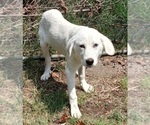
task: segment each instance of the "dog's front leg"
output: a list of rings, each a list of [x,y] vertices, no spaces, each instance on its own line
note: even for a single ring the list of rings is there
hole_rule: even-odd
[[[46,45],[48,44],[41,42],[43,41],[39,41],[42,43],[40,43],[43,54],[45,58],[46,65],[45,66],[45,70],[42,76],[41,75],[41,80],[45,80],[43,81],[48,80],[49,76],[50,78],[51,68],[51,59],[49,53],[49,45]]]
[[[79,77],[79,81],[82,88],[85,92],[89,93],[94,91],[94,87],[87,83],[85,79],[85,66],[81,66],[78,71],[79,75],[78,73]]]
[[[75,73],[77,68],[78,67],[72,64],[73,65],[69,65],[67,62],[66,68],[66,72],[68,87],[69,93],[69,97],[71,112],[71,116],[76,118],[80,118],[82,116],[78,106],[77,95],[76,96],[75,81]]]

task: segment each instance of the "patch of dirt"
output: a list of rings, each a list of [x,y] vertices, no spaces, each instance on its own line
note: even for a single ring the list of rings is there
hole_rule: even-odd
[[[91,116],[98,117],[106,114],[108,115],[115,109],[117,108],[118,109],[124,114],[126,114],[127,110],[126,97],[127,99],[127,87],[125,88],[122,87],[122,80],[127,77],[127,67],[126,62],[127,58],[122,56],[111,56],[113,57],[105,56],[107,57],[102,57],[98,64],[95,67],[89,68],[86,69],[86,78],[87,82],[94,86],[95,90],[94,92],[87,97],[84,98],[86,98],[83,104],[79,104],[81,112],[84,114],[93,115]],[[63,83],[61,84],[66,83],[66,79],[65,72],[63,71],[59,72],[54,72],[52,75],[55,80],[60,82]],[[80,85],[78,84],[79,82],[77,77],[76,80],[77,84],[76,85],[77,93],[79,100],[83,98],[82,95],[84,96],[87,94],[82,91]],[[53,87],[50,89],[54,89]],[[124,63],[119,63],[122,62]]]
[[[136,124],[138,120],[141,125],[143,121],[145,124],[149,123],[150,111],[149,107],[150,101],[149,103],[150,92],[149,94],[150,86],[150,75],[149,77],[150,69],[150,56],[143,55],[131,56],[129,57],[117,55],[115,56],[109,56],[101,57],[98,64],[96,66],[91,68],[87,68],[86,73],[86,78],[87,82],[94,86],[95,91],[90,94],[86,94],[81,88],[79,84],[78,78],[76,78],[76,86],[78,98],[79,107],[83,115],[82,120],[87,120],[87,118],[96,119],[102,118],[103,116],[107,118],[112,115],[113,112],[117,110],[123,117],[123,118],[127,118],[127,108],[128,110],[128,122],[132,124]],[[49,103],[44,101],[45,97],[52,96],[49,94],[60,92],[64,93],[65,103],[62,100],[63,106],[64,104],[66,108],[60,107],[62,109],[57,112],[57,117],[50,114],[52,121],[55,125],[55,121],[65,114],[70,117],[69,99],[67,103],[68,94],[65,71],[64,69],[65,61],[52,62],[53,72],[50,79],[46,81],[40,81],[40,77],[44,70],[44,62],[32,60],[27,60],[29,61],[24,62],[24,70],[25,74],[24,78],[25,84],[23,88],[24,94],[30,102],[35,93],[32,89],[37,89],[37,94],[40,93],[40,96],[39,96],[45,105],[49,105]],[[54,101],[55,98],[50,98]],[[126,97],[128,93],[128,98]],[[26,105],[23,106],[26,107]]]
[[[127,78],[127,58],[126,56],[122,56],[118,55],[120,56],[109,56],[101,57],[98,64],[94,67],[90,68],[87,68],[86,73],[86,78],[87,82],[94,86],[95,91],[90,94],[84,93],[79,84],[78,78],[76,78],[76,86],[79,105],[80,110],[83,115],[83,120],[86,117],[93,119],[98,119],[101,117],[106,116],[106,117],[111,115],[115,109],[123,115],[123,117],[126,117],[127,113],[127,84],[126,82],[124,87],[123,82],[123,80]],[[32,60],[27,60],[29,61],[24,62],[25,79],[24,92],[29,91],[31,87],[31,84],[27,84],[28,79],[29,80],[33,81],[33,83],[37,88],[38,91],[40,91],[40,96],[42,100],[50,93],[55,93],[61,91],[65,92],[67,96],[63,98],[69,97],[68,96],[68,91],[66,81],[66,77],[64,68],[65,64],[65,62],[64,61],[52,62],[53,70],[53,72],[50,79],[46,81],[40,81],[40,77],[42,74],[44,70],[44,62]],[[69,98],[68,101],[65,105],[68,107],[63,108],[58,114],[58,118],[59,116],[61,117],[64,113],[70,116],[69,102]],[[51,117],[52,121],[57,121],[57,118],[54,116]],[[25,95],[32,97],[32,95],[26,94]],[[49,103],[43,101],[47,106],[48,104]],[[30,94],[32,94],[31,91]]]
[[[115,109],[117,108],[119,110],[124,114],[126,114],[126,107],[127,89],[122,88],[122,81],[127,75],[126,68],[126,64],[123,64],[123,65],[117,60],[120,60],[124,62],[126,62],[126,57],[116,56],[112,57],[104,57],[99,61],[98,65],[92,68],[87,69],[87,80],[90,84],[94,86],[95,90],[94,93],[92,93],[91,97],[87,99],[87,101],[85,104],[81,105],[81,111],[85,113],[97,117],[105,114],[108,115]]]
[[[148,55],[133,55],[135,56],[130,56],[128,59],[128,108],[129,124],[137,124],[137,123],[146,125],[150,123],[149,116],[150,118],[150,106],[149,108],[150,103],[149,99],[150,95],[150,75],[149,77],[150,71],[150,56]]]

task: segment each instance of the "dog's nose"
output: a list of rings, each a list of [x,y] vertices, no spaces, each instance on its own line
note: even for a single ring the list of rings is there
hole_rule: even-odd
[[[93,64],[94,60],[91,58],[90,58],[86,60],[87,65],[90,66]]]

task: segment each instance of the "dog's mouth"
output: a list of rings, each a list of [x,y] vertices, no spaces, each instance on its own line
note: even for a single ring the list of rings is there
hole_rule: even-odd
[[[93,67],[93,65],[86,65],[87,68],[89,68]]]
[[[82,65],[88,68],[90,68],[94,66],[92,63],[92,65],[84,64]]]
[[[85,63],[82,64],[82,65],[88,68],[92,67],[94,65],[88,65]]]

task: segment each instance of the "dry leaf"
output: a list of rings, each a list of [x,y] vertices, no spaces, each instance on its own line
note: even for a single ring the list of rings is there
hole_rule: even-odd
[[[59,74],[55,72],[54,72],[51,74],[53,78],[59,78]]]
[[[104,67],[105,66],[110,64],[110,59],[105,59],[103,62]]]
[[[91,17],[93,16],[93,12],[89,11],[91,12],[88,12],[88,16]]]
[[[116,61],[123,66],[125,65],[125,62],[119,59],[119,60]]]
[[[68,9],[66,6],[64,1],[62,0],[60,0],[60,4],[61,6],[64,11],[64,13],[66,13]]]
[[[87,125],[85,123],[81,121],[77,121],[76,124],[77,125]]]
[[[136,60],[136,63],[141,65],[144,66],[147,64],[145,62],[140,60]]]
[[[58,120],[58,124],[61,124],[67,122],[70,118],[71,117],[66,114],[63,114],[61,118]]]

